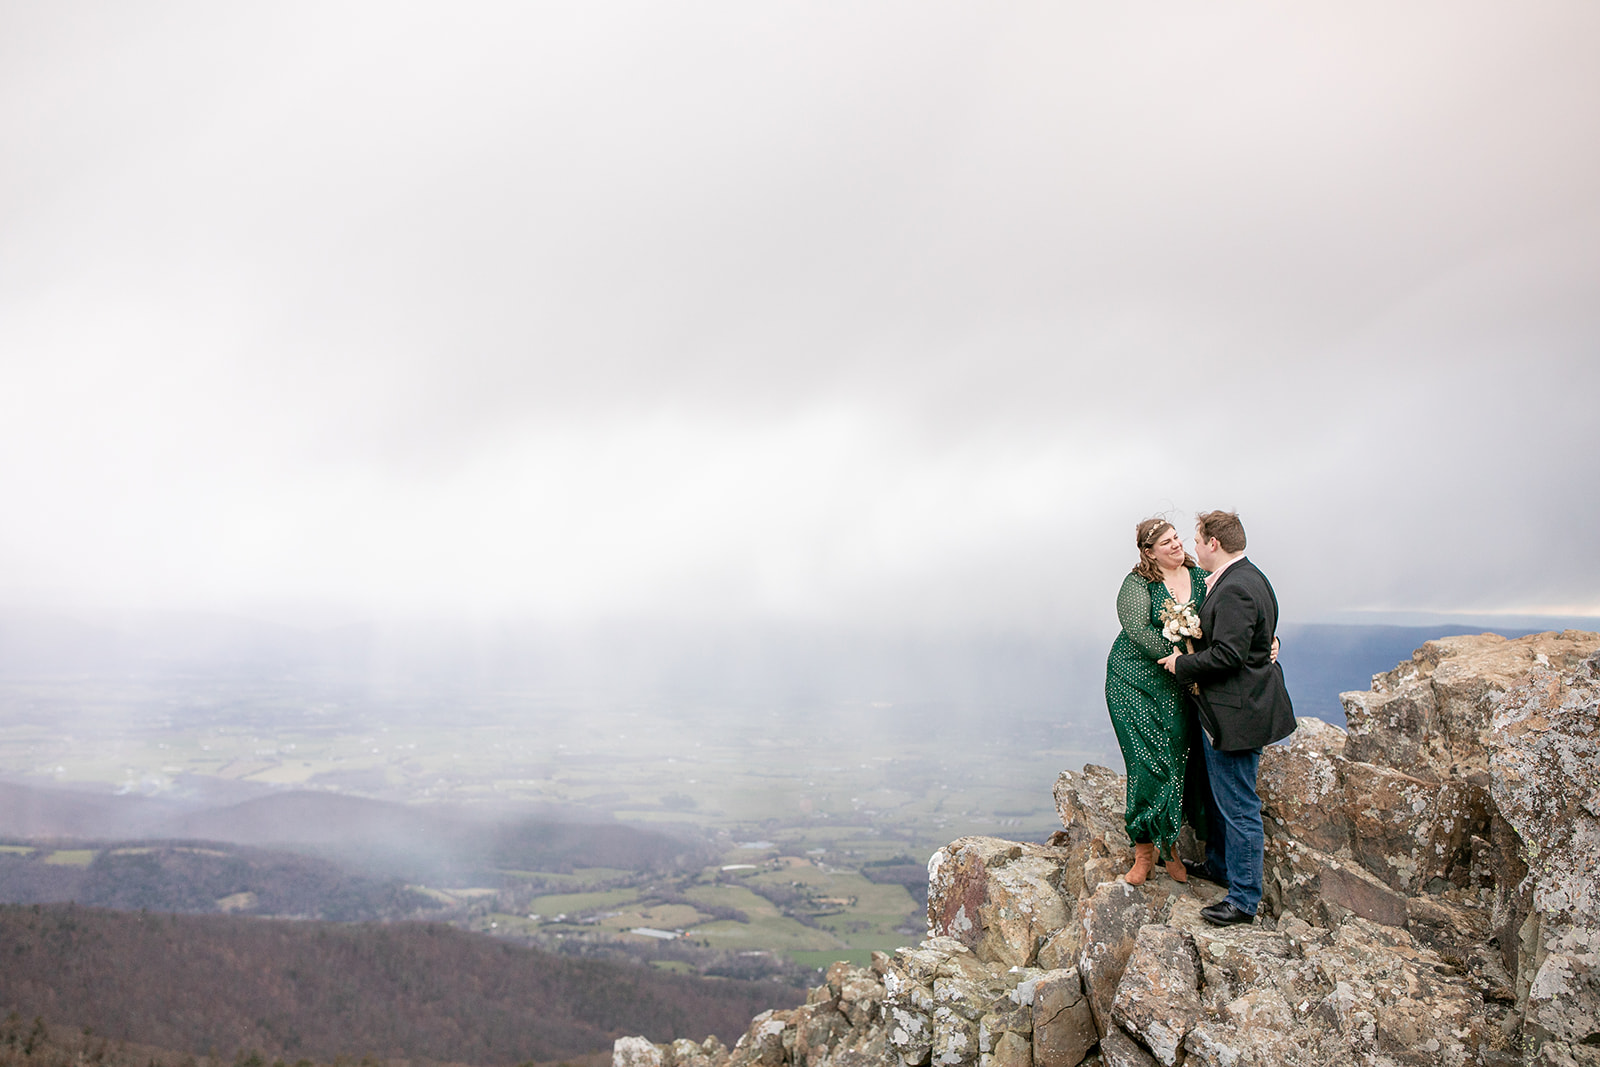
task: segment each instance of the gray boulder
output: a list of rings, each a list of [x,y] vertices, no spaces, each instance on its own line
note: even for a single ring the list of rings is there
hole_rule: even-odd
[[[1200,964],[1193,937],[1180,930],[1164,925],[1147,925],[1139,930],[1134,950],[1127,961],[1112,1002],[1112,1014],[1118,1024],[1138,1039],[1160,1064],[1170,1067],[1181,1060],[1184,1038],[1203,1016],[1199,992]]]
[[[1099,1041],[1099,1033],[1077,969],[1048,971],[1038,979],[1033,992],[1032,1009],[1032,1058],[1036,1067],[1076,1067]]]
[[[1066,860],[1060,850],[1045,845],[1023,844],[985,837],[967,837],[956,840],[935,853],[929,863],[928,924],[932,934],[954,938],[974,951],[979,960],[1018,967],[1034,964],[1042,943],[1072,920],[1073,898],[1062,889]]]

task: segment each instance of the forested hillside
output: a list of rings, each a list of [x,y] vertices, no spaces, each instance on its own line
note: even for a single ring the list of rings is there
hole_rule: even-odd
[[[331,1060],[336,1056],[425,1059],[490,1065],[557,1059],[599,1050],[620,1034],[645,1034],[658,1041],[715,1034],[729,1042],[742,1033],[753,1013],[798,1002],[802,992],[777,983],[710,980],[615,962],[564,958],[433,924],[343,925],[262,920],[236,917],[119,913],[75,906],[0,906],[0,941],[6,960],[0,971],[0,1011],[86,1028],[103,1037],[201,1054],[236,1049],[257,1050],[267,1058]]]
[[[207,1056],[107,1038],[87,1028],[53,1025],[41,1017],[25,1018],[13,1010],[0,1018],[0,1067],[270,1067],[290,1067],[284,1059],[267,1060],[258,1050],[238,1049]],[[461,1065],[436,1065],[426,1060],[378,1060],[367,1056],[356,1062],[340,1056],[330,1065],[319,1065],[308,1059],[295,1060],[293,1067],[457,1067]],[[610,1067],[613,1051],[609,1048],[599,1052],[542,1063],[530,1061],[518,1067]]]
[[[13,845],[0,852],[0,902],[22,904],[71,902],[114,909],[199,913],[219,911],[351,921],[403,918],[437,907],[437,902],[391,878],[374,878],[353,874],[326,860],[292,853],[252,849],[211,842],[139,842],[109,846],[70,841],[71,849],[60,853],[45,845]],[[60,862],[62,855],[85,862]]]

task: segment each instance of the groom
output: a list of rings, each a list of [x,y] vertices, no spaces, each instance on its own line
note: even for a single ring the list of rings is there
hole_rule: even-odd
[[[1171,654],[1159,662],[1183,684],[1197,683],[1202,747],[1211,787],[1207,805],[1208,838],[1205,864],[1190,868],[1197,876],[1228,886],[1226,898],[1201,910],[1202,917],[1216,926],[1252,922],[1262,896],[1264,832],[1256,781],[1262,747],[1288,736],[1295,728],[1295,719],[1280,667],[1272,661],[1271,649],[1278,617],[1278,603],[1267,577],[1244,556],[1246,533],[1236,513],[1211,510],[1198,516],[1194,552],[1200,566],[1209,571],[1207,594],[1199,611],[1202,635],[1193,654]]]

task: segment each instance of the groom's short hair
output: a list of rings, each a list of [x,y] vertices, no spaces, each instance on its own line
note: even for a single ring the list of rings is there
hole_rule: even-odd
[[[1217,510],[1201,513],[1197,518],[1197,530],[1203,539],[1215,538],[1224,552],[1236,553],[1244,550],[1247,542],[1244,528],[1237,513]]]

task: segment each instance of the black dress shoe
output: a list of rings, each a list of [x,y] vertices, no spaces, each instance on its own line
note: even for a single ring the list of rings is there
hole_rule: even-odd
[[[1255,915],[1241,910],[1225,899],[1200,910],[1201,917],[1211,924],[1221,926],[1253,923]]]
[[[1225,875],[1218,874],[1207,863],[1184,860],[1183,865],[1191,879],[1198,879],[1222,886],[1227,887],[1228,883]]]

